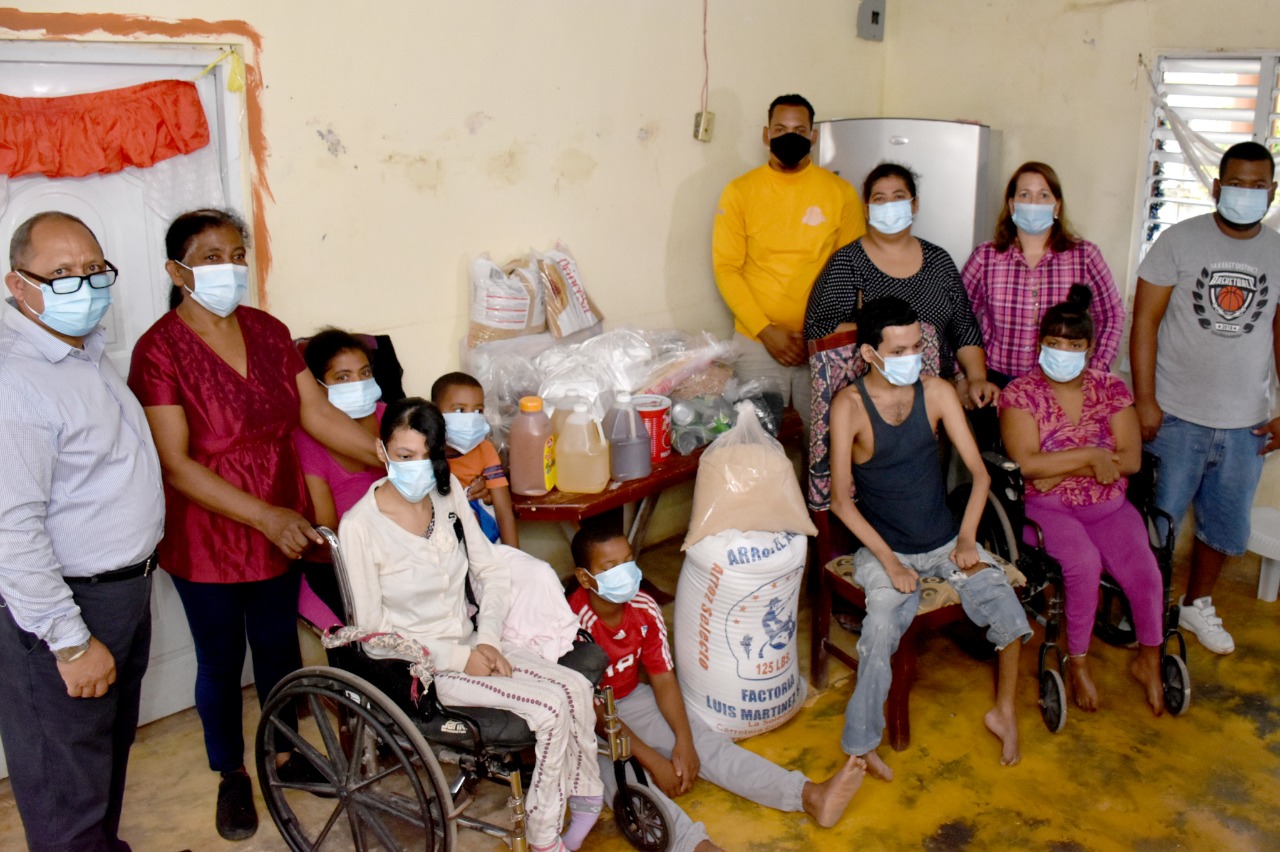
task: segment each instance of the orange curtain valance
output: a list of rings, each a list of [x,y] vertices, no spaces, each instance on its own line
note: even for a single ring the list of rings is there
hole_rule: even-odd
[[[0,95],[0,172],[12,177],[40,173],[52,178],[77,177],[98,173],[114,173],[128,166],[147,167],[171,157],[197,150],[209,143],[209,129],[195,84],[187,81],[167,80],[96,93],[48,98],[20,98]]]

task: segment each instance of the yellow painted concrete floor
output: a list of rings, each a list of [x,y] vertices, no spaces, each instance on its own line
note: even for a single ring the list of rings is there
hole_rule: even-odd
[[[705,822],[713,838],[729,850],[923,849],[928,850],[1227,850],[1280,849],[1280,604],[1256,601],[1258,557],[1250,555],[1229,562],[1214,598],[1238,644],[1234,656],[1216,657],[1190,639],[1191,705],[1184,717],[1153,719],[1125,671],[1130,652],[1095,644],[1097,675],[1104,708],[1095,715],[1072,711],[1061,734],[1049,735],[1037,714],[1034,672],[1038,637],[1024,649],[1020,702],[1023,762],[1013,769],[999,766],[997,744],[981,724],[994,688],[990,664],[971,659],[942,635],[927,639],[920,676],[912,692],[910,747],[899,754],[882,745],[881,752],[898,777],[891,783],[868,780],[836,828],[822,831],[800,814],[783,814],[755,806],[700,780],[680,802],[694,818]],[[217,837],[212,820],[217,778],[205,768],[199,722],[193,709],[143,727],[133,751],[122,834],[138,852],[190,850],[277,850],[285,847],[260,805],[261,828],[253,839],[235,845]],[[811,697],[800,715],[781,729],[748,741],[747,748],[820,779],[838,766],[843,708],[853,685],[846,670],[833,663],[831,687]],[[676,543],[649,549],[639,561],[662,588],[673,589],[681,560]],[[21,827],[7,782],[0,782],[0,850],[23,848]],[[629,849],[606,814],[585,848],[604,851]],[[480,851],[506,848],[497,840],[460,831],[459,849]],[[500,788],[493,786],[476,807],[496,814],[504,803]],[[246,731],[256,725],[256,696],[246,690]],[[800,641],[803,670],[807,673],[808,617],[804,611]],[[1179,553],[1178,587],[1184,583],[1186,542]]]

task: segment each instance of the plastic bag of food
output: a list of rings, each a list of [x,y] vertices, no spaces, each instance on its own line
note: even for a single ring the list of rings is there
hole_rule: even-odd
[[[592,359],[607,371],[616,389],[631,392],[641,385],[648,374],[656,352],[643,333],[633,328],[622,327],[608,331],[581,344],[580,352]]]
[[[474,374],[484,389],[486,417],[492,428],[491,440],[500,453],[505,449],[509,425],[518,412],[519,398],[537,394],[540,382],[538,374],[528,357],[516,352],[498,352],[483,359]]]
[[[708,536],[730,529],[746,531],[783,532],[816,535],[817,531],[809,517],[794,469],[781,444],[761,427],[754,405],[747,402],[737,406],[738,419],[734,427],[714,440],[700,459],[689,529],[681,549],[686,550]]]
[[[545,310],[542,304],[541,283],[539,279],[530,275],[528,270],[523,268],[510,274],[493,262],[487,254],[482,254],[473,260],[470,266],[470,279],[471,293],[468,345],[472,347],[490,341],[512,338],[545,330]]]
[[[668,346],[668,352],[659,356],[651,365],[641,387],[631,389],[637,392],[649,394],[668,395],[688,379],[716,362],[723,361],[733,353],[732,342],[718,341],[711,333],[704,332],[688,340],[687,347],[680,351]]]
[[[614,402],[614,388],[608,373],[601,365],[579,352],[571,352],[543,375],[538,393],[552,409],[562,397],[581,398],[590,404],[597,419],[602,419]]]
[[[724,398],[731,403],[736,404],[743,401],[749,401],[754,405],[763,427],[774,437],[778,434],[782,421],[784,406],[784,395],[782,382],[775,378],[759,378],[743,381],[735,377],[727,383],[724,392]]]
[[[557,242],[555,249],[537,256],[537,262],[546,302],[546,316],[549,329],[554,337],[561,338],[602,321],[603,317],[590,298],[583,284],[577,263],[564,244]]]

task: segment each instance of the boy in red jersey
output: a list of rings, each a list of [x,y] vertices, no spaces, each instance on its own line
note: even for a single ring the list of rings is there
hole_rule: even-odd
[[[639,591],[640,571],[633,559],[632,548],[615,523],[586,524],[574,537],[571,547],[580,587],[570,597],[570,606],[611,661],[600,686],[612,686],[624,732],[631,737],[632,750],[654,783],[649,788],[664,809],[674,833],[673,850],[707,852],[717,849],[701,823],[694,823],[670,798],[687,792],[700,774],[711,782],[756,803],[784,811],[805,811],[823,828],[835,825],[863,780],[865,762],[852,756],[837,773],[823,783],[812,782],[801,772],[787,770],[735,744],[727,735],[715,731],[687,712],[674,671],[661,610],[652,597]],[[606,801],[611,801],[617,790],[613,772],[603,771]],[[640,683],[640,668],[648,673],[649,684]]]

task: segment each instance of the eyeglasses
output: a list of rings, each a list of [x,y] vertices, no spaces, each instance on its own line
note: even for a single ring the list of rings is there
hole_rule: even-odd
[[[105,289],[111,287],[116,281],[118,274],[118,269],[108,261],[103,261],[108,269],[88,275],[78,276],[73,275],[50,279],[19,268],[15,270],[24,276],[40,284],[49,285],[55,294],[66,295],[79,291],[86,281],[92,289]]]

